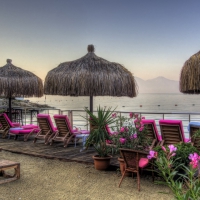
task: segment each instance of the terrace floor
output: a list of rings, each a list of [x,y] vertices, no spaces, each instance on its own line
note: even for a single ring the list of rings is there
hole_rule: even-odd
[[[34,145],[33,140],[34,139],[30,137],[28,141],[24,142],[23,137],[19,137],[16,141],[12,138],[8,139],[4,139],[0,138],[0,149],[14,153],[24,154],[26,155],[39,157],[43,158],[61,160],[61,161],[76,162],[88,164],[93,164],[93,161],[92,156],[96,153],[94,149],[91,147],[87,150],[80,151],[82,148],[82,142],[78,143],[76,147],[75,148],[74,144],[70,144],[65,148],[63,147],[63,143],[58,143],[54,142],[52,146],[44,144],[44,140],[38,140]],[[111,169],[112,167],[116,168],[120,166],[117,160],[117,156],[114,156],[111,160]]]

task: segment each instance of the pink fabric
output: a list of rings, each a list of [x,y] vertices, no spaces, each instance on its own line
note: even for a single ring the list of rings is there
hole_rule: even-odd
[[[45,118],[49,121],[50,127],[52,132],[54,132],[58,129],[56,128],[55,128],[52,122],[51,118],[49,114],[39,114],[38,113],[37,118]]]
[[[157,140],[159,141],[163,140],[162,139],[161,135],[159,135],[156,125],[155,120],[150,120],[152,119],[146,120],[148,119],[142,119],[143,124],[152,124],[156,135]]]
[[[149,159],[145,158],[141,158],[139,161],[139,167],[142,168],[146,167],[148,165],[149,161]]]
[[[165,125],[179,125],[180,127],[182,137],[183,141],[183,142],[187,142],[189,140],[185,138],[184,134],[183,125],[181,120],[159,120],[159,124],[162,125],[162,124]]]
[[[15,122],[11,122],[9,118],[6,113],[4,113],[2,114],[7,121],[10,127],[12,127],[10,128],[14,127],[12,128],[19,127],[21,126],[20,123]],[[29,124],[30,125],[26,125],[22,126],[22,127],[22,128],[27,129],[39,128],[38,127],[37,125]]]
[[[29,125],[25,125],[21,127],[24,129],[29,129],[40,128],[36,125],[30,124]]]
[[[19,128],[20,124],[18,123],[12,123],[6,113],[2,113],[3,117],[4,116],[8,123],[10,127],[17,127],[18,126]]]
[[[13,127],[20,127],[20,123],[12,122]]]
[[[106,127],[106,131],[107,131],[109,135],[117,134],[119,132],[111,131],[111,130],[107,124],[106,123],[105,129]]]
[[[91,133],[87,130],[82,130],[72,129],[69,119],[67,115],[55,115],[53,116],[55,120],[56,118],[59,119],[65,119],[68,125],[68,127],[70,131],[70,132],[75,134],[76,133],[87,134]]]
[[[20,134],[28,134],[34,129],[22,129],[24,128],[19,129],[15,128],[17,129],[14,128],[11,128],[9,132],[12,134],[17,134],[15,135]],[[40,130],[38,129],[36,129],[35,128],[34,133],[36,133]]]

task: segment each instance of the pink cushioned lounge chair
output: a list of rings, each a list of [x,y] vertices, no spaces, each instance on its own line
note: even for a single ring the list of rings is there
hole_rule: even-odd
[[[37,119],[39,126],[39,131],[36,135],[34,140],[34,144],[37,140],[37,139],[41,139],[45,141],[44,142],[46,145],[55,134],[57,132],[57,128],[53,126],[53,124],[51,118],[49,114],[39,114],[37,115]]]
[[[161,145],[167,145],[174,144],[182,142],[186,142],[189,140],[185,138],[184,133],[182,122],[181,120],[159,120],[159,122],[162,138]]]
[[[84,130],[72,129],[72,128],[67,115],[54,115],[54,119],[58,130],[54,136],[51,140],[50,146],[51,145],[52,145],[54,141],[57,141],[64,142],[64,148],[65,146],[66,148],[70,141],[75,141],[76,139],[76,135],[79,134],[89,134],[90,132],[86,130]]]
[[[6,113],[2,113],[1,115],[0,113],[0,120],[1,128],[0,133],[2,133],[2,138],[5,138],[7,134],[8,134],[10,129],[12,128],[13,131],[15,127],[17,130],[17,128],[30,129],[28,130],[32,131],[32,129],[39,127],[37,126],[32,124],[23,126],[21,127],[20,123],[15,123],[11,122]]]
[[[148,132],[147,137],[151,140],[152,140],[151,146],[148,148],[151,149],[157,145],[159,144],[162,139],[158,132],[156,125],[155,120],[148,119],[150,120],[143,119],[142,121]]]

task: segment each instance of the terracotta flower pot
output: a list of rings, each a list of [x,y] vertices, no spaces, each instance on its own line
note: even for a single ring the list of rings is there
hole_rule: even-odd
[[[121,174],[123,175],[123,174],[125,170],[125,168],[124,159],[120,157],[118,157],[118,159],[120,167]],[[131,176],[131,173],[130,172],[126,172],[125,175],[126,176]]]
[[[100,170],[105,170],[109,167],[110,163],[110,158],[111,160],[112,156],[104,157],[99,157],[98,155],[94,155],[96,156],[93,156],[95,169]]]

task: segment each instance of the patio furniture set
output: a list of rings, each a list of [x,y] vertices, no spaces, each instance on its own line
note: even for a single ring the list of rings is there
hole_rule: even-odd
[[[46,114],[38,114],[37,117],[38,122],[38,126],[33,124],[22,126],[18,123],[12,123],[8,117],[5,113],[0,114],[0,122],[1,126],[0,133],[2,133],[2,137],[11,136],[15,136],[15,140],[19,136],[23,135],[26,142],[31,135],[35,135],[34,142],[35,144],[38,139],[43,140],[45,144],[53,145],[54,142],[63,142],[65,148],[71,142],[73,142],[76,148],[76,143],[81,137],[83,144],[83,148],[87,137],[90,132],[86,130],[82,130],[74,129],[71,126],[67,115],[54,115],[53,117],[55,121],[56,126],[55,128],[53,124],[50,115]],[[164,145],[175,144],[181,142],[188,142],[188,139],[185,138],[183,128],[182,121],[178,120],[160,120],[159,122],[161,133],[161,135],[159,135],[156,125],[155,120],[147,120],[143,119],[142,121],[148,131],[147,137],[152,138],[152,143],[149,148],[150,150],[157,145]],[[139,169],[145,168],[148,164],[148,160],[144,154],[145,153],[129,149],[120,149],[122,155],[125,163],[125,170],[120,181],[119,187],[125,175],[125,172],[129,171],[137,173],[138,183],[138,190],[140,190],[140,182]],[[200,123],[193,123],[189,124],[191,136],[193,135],[195,131],[200,129]],[[13,177],[17,179],[19,178],[19,166],[17,163],[12,165],[16,172]],[[199,144],[200,139],[198,138],[195,140],[191,137],[191,142],[199,149],[198,142]],[[109,134],[114,134],[107,125],[106,129]],[[4,171],[7,165],[4,164],[8,162],[4,162],[2,166],[0,162],[0,168],[4,166]],[[15,180],[14,178],[10,180]]]

